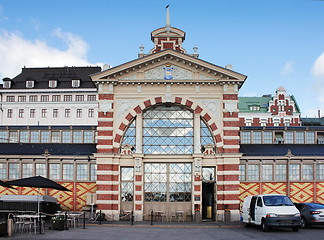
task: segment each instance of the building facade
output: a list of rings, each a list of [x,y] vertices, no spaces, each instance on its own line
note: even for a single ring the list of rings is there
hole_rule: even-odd
[[[23,68],[21,73],[12,79],[5,78],[1,89],[0,134],[0,178],[6,180],[22,178],[39,175],[55,180],[67,187],[72,192],[62,192],[42,189],[41,194],[47,194],[56,197],[63,208],[73,210],[81,210],[86,202],[86,194],[96,192],[96,166],[93,154],[96,150],[95,136],[96,132],[98,103],[97,89],[92,82],[89,75],[93,73],[101,71],[101,67],[64,67],[62,68]],[[31,188],[18,187],[17,190],[2,188],[0,194],[37,194],[37,189]]]
[[[232,221],[239,219],[240,204],[247,195],[266,193],[279,193],[288,195],[295,202],[324,202],[323,194],[324,188],[324,118],[302,118],[295,96],[288,95],[283,87],[279,87],[274,94],[260,97],[238,97],[239,90],[246,79],[245,75],[233,71],[231,66],[221,67],[200,59],[196,47],[191,55],[181,46],[185,39],[185,32],[171,26],[168,13],[165,27],[154,30],[151,35],[154,46],[146,55],[141,45],[138,58],[115,67],[102,70],[98,67],[28,68],[23,68],[22,73],[12,79],[4,78],[1,89],[0,134],[0,179],[9,180],[37,175],[48,177],[68,188],[71,192],[41,189],[41,193],[56,197],[63,208],[69,210],[81,210],[86,204],[86,196],[95,195],[97,209],[105,213],[108,220],[122,220],[129,212],[134,211],[136,221],[147,220],[152,211],[162,213],[167,220],[173,221],[180,212],[183,219],[189,221],[196,215],[197,219],[224,221],[226,212],[230,212]],[[37,194],[37,189],[18,187],[16,191],[0,187],[0,194]]]

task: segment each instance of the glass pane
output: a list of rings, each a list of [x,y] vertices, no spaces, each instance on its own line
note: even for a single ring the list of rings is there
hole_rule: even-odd
[[[134,168],[130,167],[122,167],[121,170],[121,181],[133,181],[134,179]]]
[[[202,176],[203,180],[208,181],[214,181],[215,179],[215,168],[213,167],[203,167],[202,170]]]
[[[255,181],[259,181],[259,165],[248,165],[248,180]]]
[[[201,122],[201,145],[203,146],[209,144],[214,144],[213,137],[210,130],[209,129],[206,125],[204,121],[202,119]]]
[[[49,165],[49,175],[52,180],[59,180],[60,178],[60,164],[55,164],[57,163],[53,164],[53,163]]]
[[[240,171],[239,180],[241,181],[245,181],[246,179],[246,165],[241,165],[243,164],[239,165],[239,173]]]
[[[33,175],[33,164],[27,163],[29,164],[23,164],[23,173],[22,177],[25,178],[34,176]]]
[[[135,151],[136,143],[136,128],[135,126],[136,122],[135,120],[129,125],[128,129],[127,129],[122,142],[122,145],[128,144],[134,147],[134,151]]]
[[[93,143],[93,131],[85,131],[83,132],[84,136],[84,143]]]
[[[7,168],[6,167],[6,163],[0,163],[0,179],[6,179],[7,178],[6,173]]]
[[[28,143],[28,131],[22,130],[20,132],[20,143]]]
[[[73,180],[74,178],[74,165],[72,164],[63,164],[63,179],[66,180]]]
[[[277,165],[276,166],[276,180],[279,181],[286,181],[286,172],[287,174],[286,165],[284,164],[279,164]]]
[[[289,179],[292,180],[298,180],[296,181],[300,180],[300,165],[298,164],[292,164],[290,165],[289,166]]]
[[[273,165],[262,165],[262,180],[265,181],[272,181],[273,179]]]
[[[39,176],[46,177],[46,164],[44,163],[36,163],[36,176]]]
[[[77,180],[88,180],[88,171],[87,164],[77,164]]]
[[[74,132],[73,130],[73,143],[82,143],[82,131],[75,130]]]
[[[91,181],[96,181],[97,179],[97,165],[95,164],[91,164],[90,166],[91,170],[90,168],[91,173],[90,171],[91,176],[89,177],[91,177]]]
[[[191,154],[193,151],[193,114],[189,110],[182,108],[178,106],[159,106],[155,108],[150,109],[143,114],[143,149],[144,153],[149,154]]]
[[[19,164],[17,163],[9,163],[9,179],[18,179],[19,177]]]

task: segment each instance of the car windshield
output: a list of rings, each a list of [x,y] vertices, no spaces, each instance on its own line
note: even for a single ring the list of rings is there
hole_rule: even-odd
[[[263,196],[263,200],[265,205],[268,206],[293,206],[293,204],[291,200],[286,196],[282,196],[278,195],[280,196]]]
[[[324,205],[316,203],[308,203],[307,205],[311,207],[309,208],[318,209],[324,209]]]

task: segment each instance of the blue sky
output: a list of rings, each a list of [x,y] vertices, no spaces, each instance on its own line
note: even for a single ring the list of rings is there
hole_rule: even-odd
[[[150,39],[150,32],[165,25],[166,5],[170,4],[171,25],[186,31],[186,39],[182,46],[190,53],[194,53],[192,49],[196,43],[200,59],[222,66],[233,64],[233,70],[249,76],[240,91],[240,96],[261,96],[265,94],[274,94],[277,87],[284,86],[289,94],[295,96],[301,109],[303,116],[316,116],[319,109],[324,115],[324,1],[298,0],[208,0],[201,1],[187,0],[122,0],[118,1],[96,0],[91,1],[69,0],[0,0],[0,78],[13,77],[20,73],[22,67],[71,66],[100,65],[105,63],[115,66],[136,58],[141,44],[145,46],[144,53],[148,52],[154,46]]]

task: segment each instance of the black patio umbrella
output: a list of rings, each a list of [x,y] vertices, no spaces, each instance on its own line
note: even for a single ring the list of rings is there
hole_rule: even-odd
[[[3,182],[1,179],[0,182],[0,186],[9,188],[14,189],[15,189],[15,188],[11,186],[11,185],[6,182]]]
[[[35,176],[33,177],[25,178],[9,181],[5,182],[8,184],[16,186],[30,187],[43,188],[49,188],[64,191],[70,191],[70,190],[59,184],[47,178],[45,178],[41,176]]]

